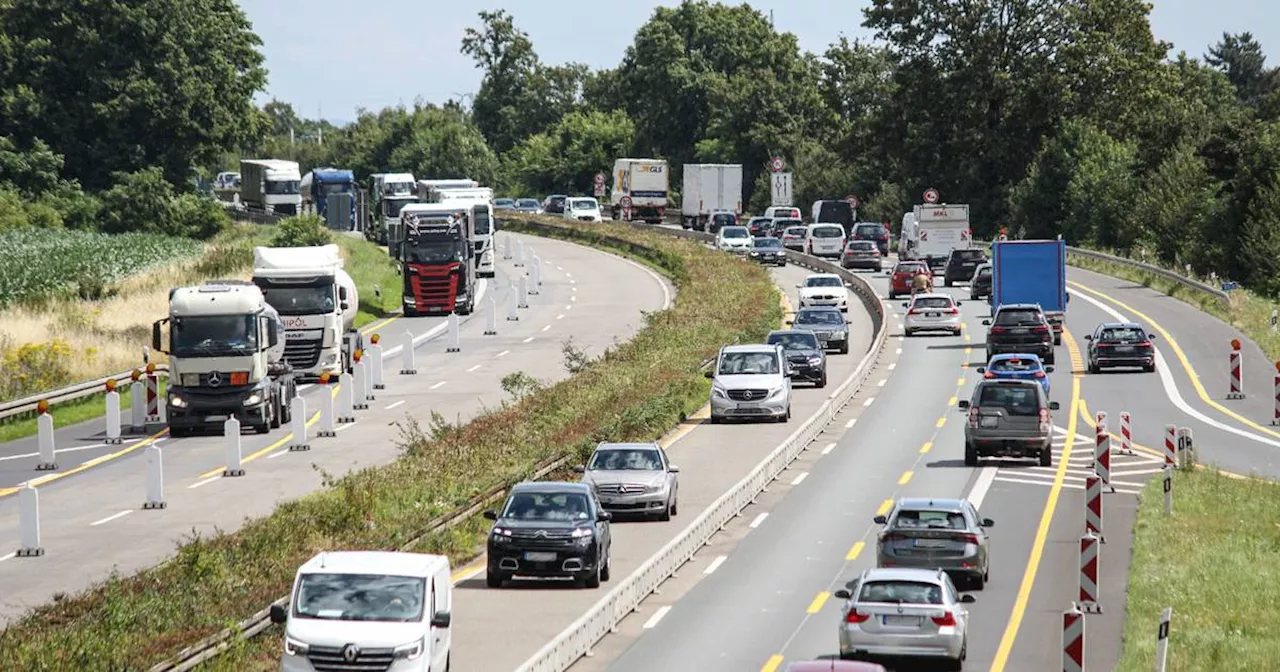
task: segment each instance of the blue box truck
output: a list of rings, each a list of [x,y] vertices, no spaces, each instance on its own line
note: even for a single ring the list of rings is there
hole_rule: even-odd
[[[1066,310],[1069,299],[1066,282],[1066,246],[1063,240],[1046,240],[1032,241],[1020,240],[1016,241],[997,241],[992,244],[992,290],[990,301],[993,312],[1004,304],[1034,303],[1040,305],[1054,331],[1054,345],[1060,345]]]

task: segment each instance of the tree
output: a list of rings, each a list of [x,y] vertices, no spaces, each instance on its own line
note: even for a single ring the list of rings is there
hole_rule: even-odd
[[[629,153],[634,139],[634,125],[621,109],[605,112],[590,110],[570,113],[550,130],[527,138],[503,158],[508,170],[503,185],[520,193],[543,193],[560,190],[570,193],[585,193],[592,187],[594,175],[599,172],[610,173],[614,159]]]
[[[83,2],[79,0],[21,0],[0,8],[7,44],[5,88],[0,98],[0,135],[43,139],[54,151],[65,156],[65,174],[93,190],[110,186],[112,173],[159,165],[172,185],[186,184],[191,165],[213,162],[223,150],[242,144],[257,133],[252,96],[266,84],[259,39],[234,0],[135,0],[131,2]]]
[[[1184,263],[1190,263],[1201,271],[1215,270],[1222,258],[1219,253],[1221,240],[1213,228],[1222,213],[1221,184],[1211,176],[1205,163],[1192,143],[1184,142],[1175,148],[1154,172],[1146,176],[1134,205],[1135,222],[1140,228],[1140,242],[1143,247],[1153,249],[1160,262],[1176,267]]]
[[[1236,90],[1238,98],[1243,102],[1250,105],[1257,105],[1280,88],[1280,70],[1266,67],[1266,57],[1261,46],[1248,31],[1235,35],[1224,32],[1221,40],[1210,48],[1204,59],[1207,63],[1225,74]]]

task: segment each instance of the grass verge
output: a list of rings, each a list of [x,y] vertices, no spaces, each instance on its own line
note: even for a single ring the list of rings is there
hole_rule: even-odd
[[[431,520],[492,486],[519,480],[542,460],[561,455],[585,456],[598,441],[652,440],[663,434],[706,400],[706,385],[699,366],[725,343],[757,341],[780,322],[779,296],[764,268],[712,252],[699,243],[617,225],[596,223],[588,229],[549,221],[538,225],[542,231],[587,244],[627,251],[665,269],[679,290],[672,308],[645,315],[645,327],[630,341],[617,345],[578,369],[576,375],[487,412],[461,427],[435,419],[427,429],[405,426],[401,458],[394,463],[325,479],[328,488],[280,505],[272,515],[247,522],[238,532],[186,541],[171,562],[129,577],[115,577],[86,591],[37,608],[0,633],[0,669],[145,669],[197,640],[251,614],[288,591],[297,566],[320,550],[340,548],[397,548]],[[456,561],[472,557],[485,532],[484,520],[478,518],[444,534],[428,537],[412,550],[449,554]],[[270,663],[257,643],[243,643],[216,663],[218,669],[249,669]],[[507,230],[529,229],[529,223],[508,222]]]
[[[106,414],[105,393],[97,394],[57,406],[52,413],[55,429],[66,427],[101,418]],[[0,443],[33,436],[37,433],[37,416],[33,412],[0,424]],[[121,385],[120,390],[120,410],[125,411],[132,408],[132,395],[128,385]],[[162,376],[158,381],[158,394],[163,399],[167,389],[167,380]],[[127,419],[122,430],[128,431]]]
[[[1151,670],[1154,664],[1155,645],[1160,613],[1165,607],[1173,607],[1168,666],[1174,672],[1275,669],[1280,658],[1280,644],[1270,627],[1280,612],[1280,484],[1255,478],[1232,478],[1210,469],[1175,472],[1173,491],[1173,516],[1164,515],[1162,479],[1153,479],[1144,488],[1137,519],[1130,567],[1123,653],[1118,669],[1125,671]]]

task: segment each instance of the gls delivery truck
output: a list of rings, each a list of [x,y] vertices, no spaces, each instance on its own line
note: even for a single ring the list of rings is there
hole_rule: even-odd
[[[993,313],[1000,305],[1026,303],[1039,304],[1054,331],[1054,345],[1060,345],[1065,315],[1069,298],[1066,282],[1066,253],[1065,242],[1061,240],[1022,241],[997,241],[992,244],[992,285],[991,302]]]
[[[611,195],[611,207],[612,219],[621,220],[623,212],[623,199],[630,199],[630,221],[640,220],[650,224],[662,224],[668,202],[669,188],[669,167],[666,161],[661,159],[647,159],[621,158],[616,160],[613,170],[613,183]]]

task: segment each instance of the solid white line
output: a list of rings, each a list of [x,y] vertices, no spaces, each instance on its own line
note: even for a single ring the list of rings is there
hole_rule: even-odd
[[[754,529],[758,527],[765,520],[769,514],[767,513],[761,513],[753,519],[753,521],[749,524],[749,528]]]
[[[90,526],[98,526],[123,517],[133,512],[130,508],[129,510],[125,510],[91,523]]]
[[[522,343],[528,343],[534,340],[534,337],[531,336],[523,340]]]
[[[876,397],[871,397],[865,400],[863,405],[864,407],[868,407],[874,402],[875,398]]]
[[[406,400],[401,400],[386,406],[384,410],[391,410],[400,406],[406,403]]]
[[[423,333],[414,337],[411,342],[415,346],[420,343],[441,333],[447,328],[448,322],[443,322]],[[482,300],[487,289],[488,283],[486,280],[482,279],[477,282],[476,302]],[[399,353],[403,350],[404,344],[400,344],[384,352],[383,357],[391,357]]]
[[[106,447],[106,444],[100,443],[87,445],[60,449],[55,450],[55,454],[60,454]],[[0,461],[20,459],[35,457],[39,456],[39,452],[0,457]]]
[[[496,355],[496,357],[502,357],[506,355],[511,351],[508,350],[504,350]]]
[[[572,278],[573,277],[571,273],[567,272],[565,272],[566,277]]]
[[[8,560],[16,556],[16,552],[11,552],[3,556],[0,556],[0,562]]]
[[[855,426],[856,422],[859,419],[855,417],[846,422],[845,427],[846,429],[850,429]]]
[[[193,489],[198,488],[202,486],[222,478],[222,475],[216,475],[193,484],[188,486],[189,489]]]
[[[544,332],[550,329],[551,325],[547,325],[543,327],[542,330]]]
[[[985,467],[980,470],[976,480],[967,498],[974,508],[980,510],[982,502],[985,498],[998,471],[998,467]]]
[[[576,284],[576,280],[571,279],[568,281],[572,284]]]
[[[887,365],[887,370],[894,370],[896,367],[896,362],[892,362]]]
[[[646,621],[642,627],[644,629],[651,629],[657,625],[670,610],[671,606],[667,605],[660,608]]]
[[[792,481],[791,485],[793,486],[798,485],[804,481],[808,477],[809,473],[807,472],[802,472]]]
[[[821,452],[822,455],[826,455],[830,453],[835,448],[837,444],[835,442],[831,442],[826,445]]]
[[[267,459],[273,459],[289,452],[288,448],[272,453],[267,456]]]
[[[557,315],[556,320],[560,320],[564,318],[565,315],[562,313]]]
[[[887,381],[887,379],[882,379],[878,381],[877,385],[878,387],[882,387],[886,385]]]
[[[704,575],[708,575],[712,573],[727,560],[727,556],[720,555],[715,558],[704,571]]]
[[[447,384],[447,381],[441,381],[429,387],[431,388],[428,389],[433,389],[431,390],[437,389]]]
[[[334,432],[340,432],[350,428],[356,425],[358,423],[353,422],[349,423],[346,423],[339,426],[335,427]]]
[[[469,368],[466,372],[470,373],[471,372],[478,370],[482,365],[477,364]]]

